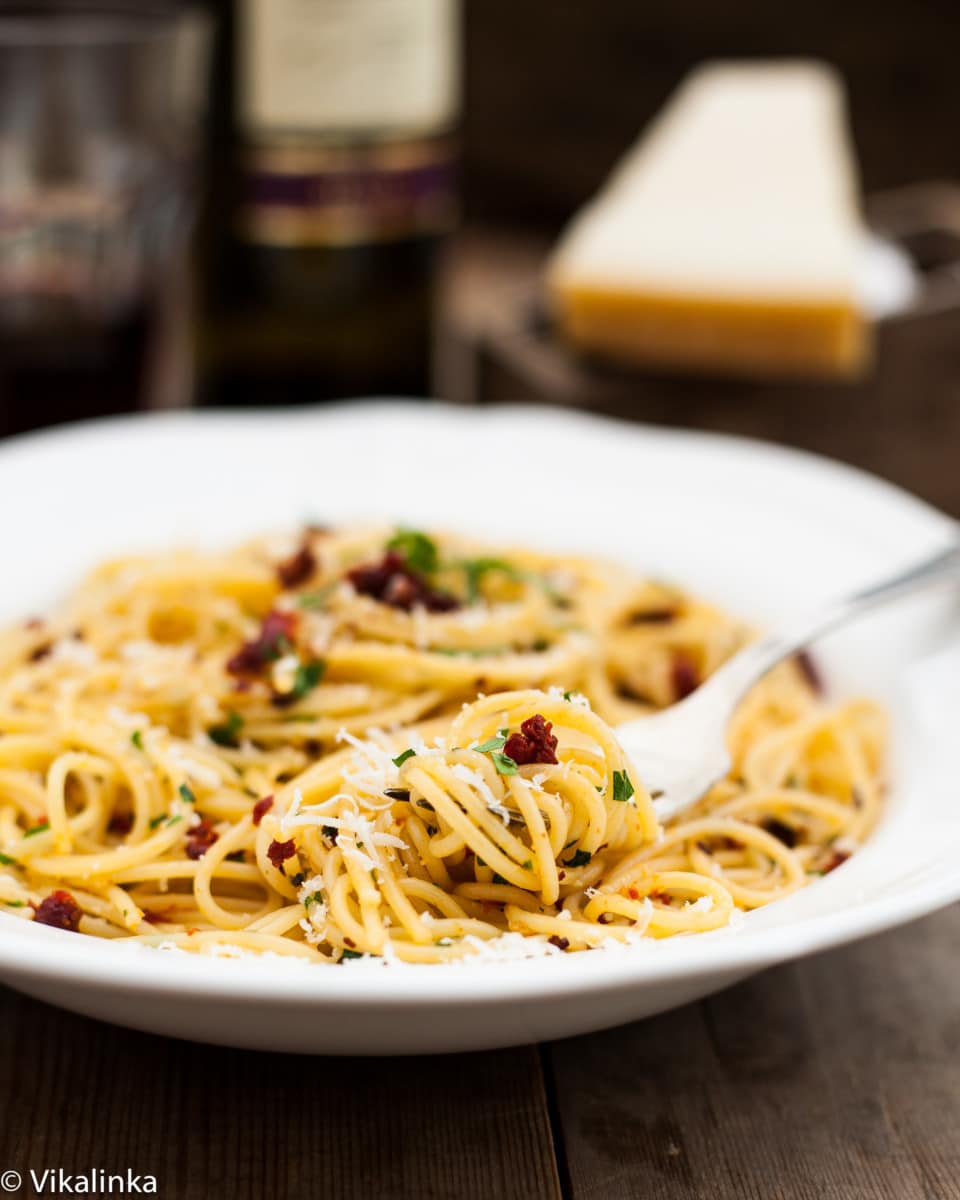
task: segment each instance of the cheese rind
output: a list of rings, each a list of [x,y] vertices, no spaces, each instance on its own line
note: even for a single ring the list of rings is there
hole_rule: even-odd
[[[855,175],[845,132],[841,87],[830,69],[815,63],[710,65],[695,72],[615,172],[600,195],[574,221],[551,260],[547,284],[558,323],[569,339],[586,350],[646,365],[751,374],[848,374],[860,369],[868,355],[868,333],[856,293],[863,234],[857,213]]]

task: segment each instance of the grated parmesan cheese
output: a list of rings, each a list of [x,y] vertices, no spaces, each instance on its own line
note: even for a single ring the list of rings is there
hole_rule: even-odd
[[[498,801],[488,783],[479,772],[462,763],[454,763],[449,768],[452,774],[457,778],[466,783],[476,791],[488,809],[500,818],[505,826],[509,825],[511,818],[511,812]]]

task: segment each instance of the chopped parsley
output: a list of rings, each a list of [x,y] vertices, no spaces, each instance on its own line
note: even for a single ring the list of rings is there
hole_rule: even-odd
[[[195,795],[189,786],[185,783],[178,788],[180,797],[187,803],[192,804],[196,804],[196,799]]]
[[[307,894],[304,898],[302,902],[305,909],[309,909],[310,905],[321,902],[321,897],[319,893],[315,892]]]
[[[245,852],[242,850],[238,850],[227,854],[225,857],[227,861],[239,863],[243,863],[246,861]]]
[[[4,900],[3,904],[8,907],[19,908],[26,907],[26,902],[21,900]]]
[[[238,736],[244,725],[244,718],[232,708],[228,713],[224,721],[213,726],[208,729],[208,735],[213,742],[219,746],[235,748],[238,746]]]
[[[408,568],[424,575],[433,573],[438,569],[439,557],[435,542],[425,534],[419,531],[410,529],[399,529],[386,545],[387,550],[399,553],[405,560]]]
[[[510,732],[506,729],[500,729],[497,735],[473,747],[477,752],[489,754],[498,772],[503,775],[514,775],[518,773],[518,764],[509,756],[502,752]]]
[[[170,816],[166,821],[166,827],[170,827],[182,821],[182,815],[178,815]]]
[[[617,802],[626,802],[634,795],[635,789],[626,771],[621,772],[615,771],[613,774],[613,800]]]
[[[466,583],[466,596],[468,604],[475,604],[480,597],[480,589],[483,578],[489,572],[498,571],[508,576],[512,580],[520,580],[523,576],[515,567],[504,559],[487,557],[464,560],[457,564],[464,572]]]
[[[414,756],[416,752],[413,748],[409,748],[403,752],[392,760],[395,766],[400,767],[408,759]]]
[[[301,699],[321,681],[325,672],[326,664],[321,660],[313,660],[309,662],[298,664],[295,672],[293,687],[286,697],[293,701]]]
[[[509,776],[518,774],[518,765],[513,758],[501,752],[496,752],[490,755],[497,771],[502,775]]]
[[[167,819],[167,814],[162,814],[151,819],[149,823],[149,829],[155,829]]]
[[[23,835],[24,839],[30,837],[49,831],[50,827],[49,821],[44,821],[26,830]]]
[[[592,854],[582,849],[578,849],[570,860],[566,860],[564,865],[573,868],[581,867],[586,865],[592,860]]]
[[[362,952],[360,952],[348,949],[343,949],[341,953],[341,960],[362,958],[363,956]]]
[[[523,868],[527,870],[531,870],[533,866],[532,860],[527,860],[522,864]]]
[[[506,879],[498,873],[494,872],[492,879],[492,883],[501,885],[512,886],[507,879]]]
[[[144,748],[142,738],[142,734],[140,730],[135,730],[130,737],[130,741],[135,748],[142,751]]]
[[[17,866],[18,864],[16,859],[10,856],[0,852],[0,865],[5,866]]]
[[[474,747],[477,752],[484,753],[489,753],[502,750],[507,740],[506,736],[501,733],[496,736],[490,738]]]

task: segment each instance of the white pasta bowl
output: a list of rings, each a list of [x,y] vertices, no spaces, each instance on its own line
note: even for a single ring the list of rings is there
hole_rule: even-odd
[[[8,568],[0,617],[13,620],[46,607],[97,560],[127,551],[183,544],[217,545],[314,518],[329,520],[383,519],[463,530],[489,539],[611,556],[655,577],[667,578],[763,626],[922,557],[955,536],[952,521],[895,488],[847,467],[779,447],[712,435],[670,432],[536,409],[461,410],[395,400],[296,413],[169,415],[98,422],[15,440],[0,448],[0,545]],[[275,957],[224,959],[103,942],[0,915],[0,980],[31,995],[87,1015],[158,1033],[243,1047],[329,1054],[419,1053],[490,1048],[582,1033],[670,1009],[774,964],[848,942],[914,920],[960,897],[960,828],[955,753],[960,722],[960,606],[954,593],[907,601],[829,638],[818,650],[833,692],[873,694],[890,709],[893,734],[890,795],[880,826],[865,848],[832,874],[790,898],[745,916],[735,928],[635,946],[533,959],[418,967],[360,961],[329,968]]]

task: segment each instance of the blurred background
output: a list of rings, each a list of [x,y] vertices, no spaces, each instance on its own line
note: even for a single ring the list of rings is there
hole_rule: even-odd
[[[535,402],[615,414],[621,417],[772,438],[863,465],[960,515],[960,74],[956,66],[958,8],[935,0],[835,3],[811,0],[789,11],[754,0],[594,0],[588,5],[529,0],[199,0],[192,3],[50,3],[0,4],[0,432],[6,434],[103,413],[190,406],[304,404],[363,394],[433,395],[462,404]],[[557,238],[693,67],[711,59],[776,59],[811,56],[835,66],[845,89],[863,219],[909,275],[907,294],[868,318],[874,352],[858,372],[698,370],[614,361],[573,346],[551,316],[543,270]]]

